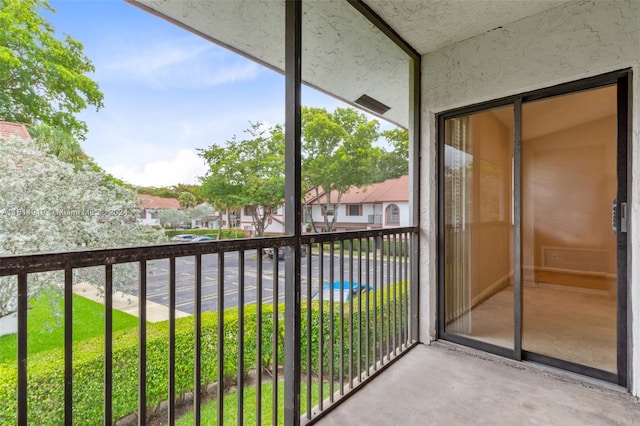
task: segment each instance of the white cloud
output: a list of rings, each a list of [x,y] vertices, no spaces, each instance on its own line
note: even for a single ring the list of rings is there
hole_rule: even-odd
[[[145,163],[141,170],[132,166],[121,164],[113,166],[105,166],[105,170],[109,173],[131,184],[146,186],[155,186],[159,187],[170,186],[180,183],[193,184],[198,183],[198,177],[206,174],[207,168],[203,160],[193,150],[185,149],[177,152],[176,156],[171,159]]]
[[[258,74],[260,66],[223,50],[211,43],[192,36],[161,40],[138,39],[136,43],[121,40],[117,50],[101,55],[102,60],[98,67],[98,79],[121,81],[131,85],[142,84],[151,88],[164,90],[174,88],[188,89],[212,87],[228,83],[253,79]]]

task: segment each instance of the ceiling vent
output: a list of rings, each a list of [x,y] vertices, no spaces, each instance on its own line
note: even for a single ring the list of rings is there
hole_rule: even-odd
[[[383,114],[390,110],[390,107],[367,95],[365,93],[354,102],[374,112],[379,114]]]

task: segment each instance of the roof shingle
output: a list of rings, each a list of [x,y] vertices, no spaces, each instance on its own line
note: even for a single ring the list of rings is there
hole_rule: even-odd
[[[2,121],[0,121],[0,137],[6,137],[15,136],[21,139],[26,140],[31,139],[31,138],[25,124]]]
[[[409,201],[409,179],[408,174],[395,179],[390,179],[361,188],[356,187],[352,187],[342,195],[341,204],[358,204],[371,203],[394,202]],[[320,189],[320,197],[310,200],[310,204],[320,204],[326,202],[326,194]],[[331,198],[332,203],[337,202],[337,191],[331,191]]]
[[[139,199],[138,208],[153,209],[166,209],[173,208],[178,209],[181,207],[179,201],[174,198],[167,198],[145,194],[138,194]]]

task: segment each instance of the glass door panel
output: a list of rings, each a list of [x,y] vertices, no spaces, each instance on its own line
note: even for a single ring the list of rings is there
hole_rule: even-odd
[[[522,178],[523,350],[607,371],[616,372],[617,348],[616,305],[616,237],[612,231],[611,207],[617,191],[617,102],[615,85],[522,104]]]
[[[446,333],[464,336],[497,346],[513,349],[514,345],[513,242],[513,107],[511,106],[445,120],[445,140],[443,160],[444,234],[444,328]]]

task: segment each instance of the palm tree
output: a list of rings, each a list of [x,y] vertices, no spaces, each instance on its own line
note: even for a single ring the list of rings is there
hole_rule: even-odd
[[[29,131],[31,136],[35,141],[38,147],[46,152],[55,155],[59,160],[73,165],[76,171],[87,165],[93,166],[94,164],[91,158],[85,153],[77,140],[70,134],[61,129],[50,126],[46,124],[41,123],[29,126]]]
[[[197,205],[197,200],[195,196],[189,192],[182,192],[179,197],[178,201],[180,205],[183,209],[186,209],[194,207]]]

